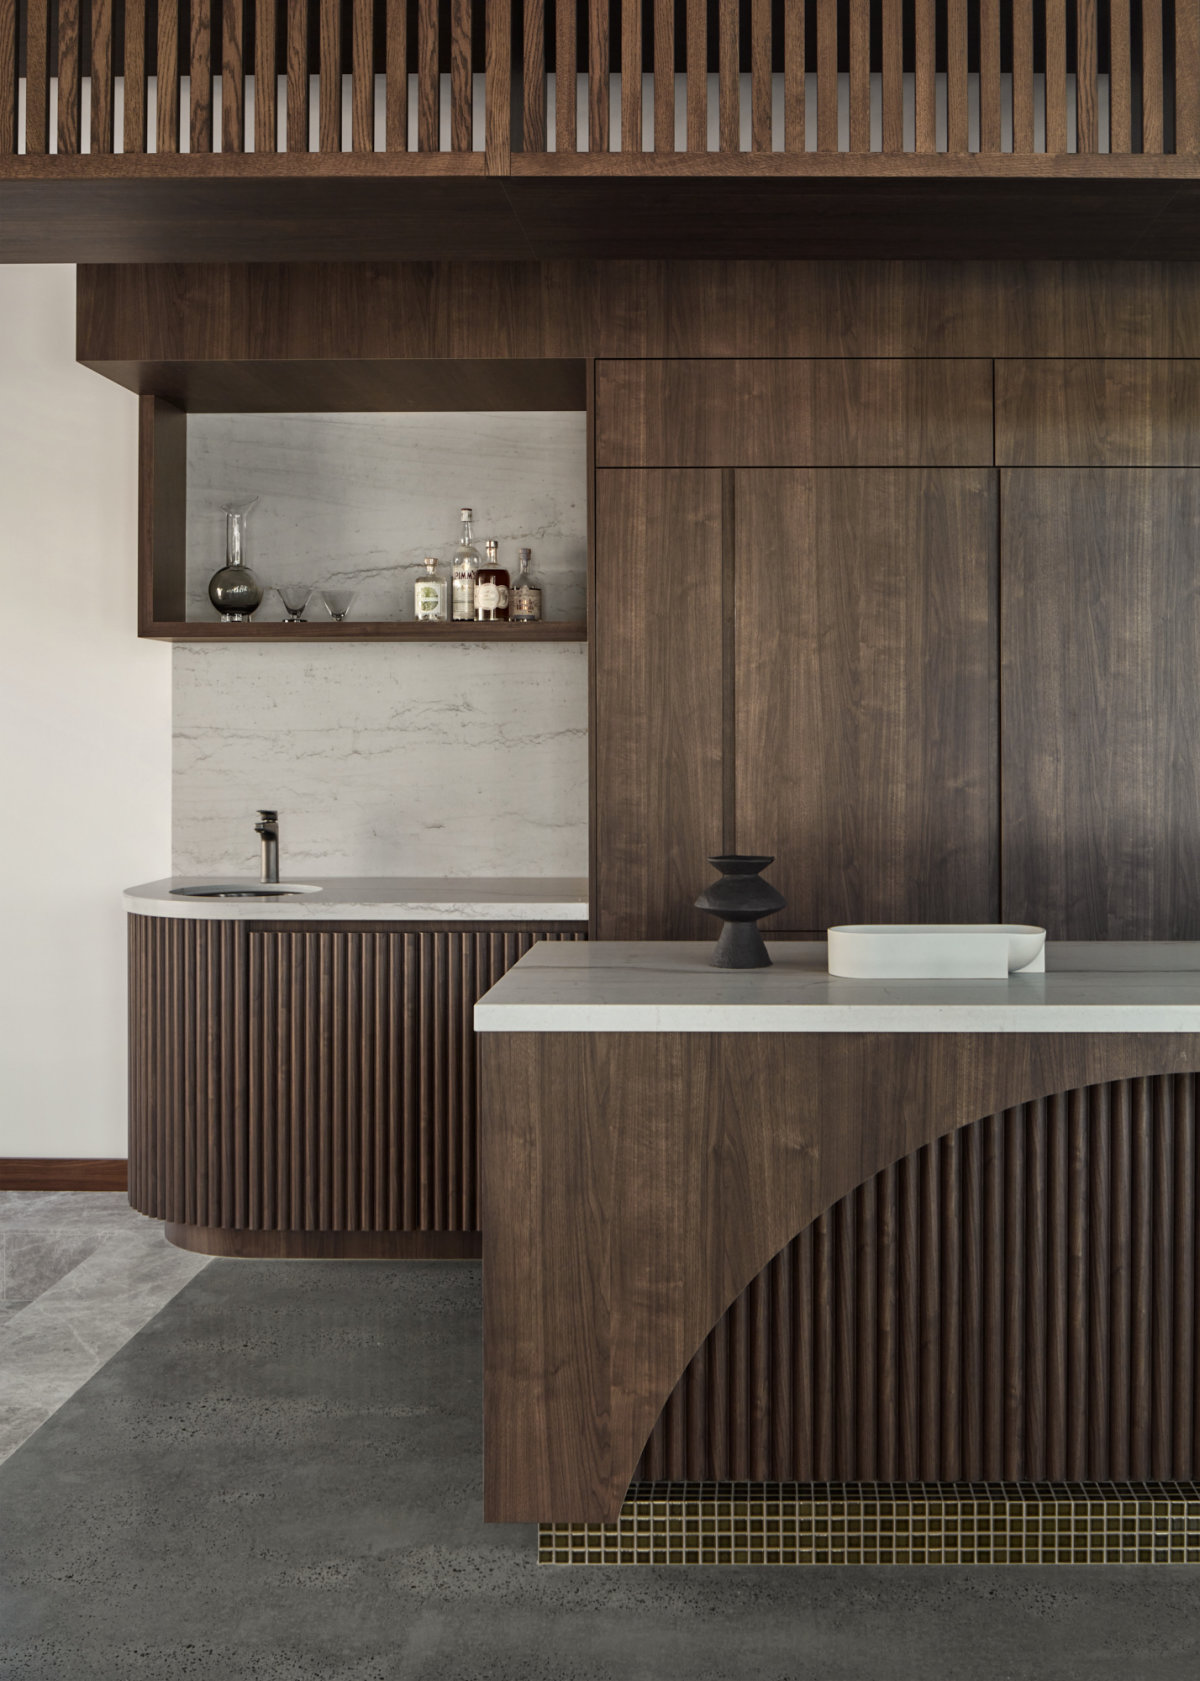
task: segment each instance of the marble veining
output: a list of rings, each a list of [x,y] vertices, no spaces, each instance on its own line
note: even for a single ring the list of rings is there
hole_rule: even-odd
[[[282,872],[291,876],[586,876],[587,867],[587,650],[580,644],[341,644],[179,645],[174,649],[173,788],[173,874],[257,874],[256,808],[280,810]]]
[[[711,942],[597,942],[577,945],[537,945],[475,1005],[476,1031],[653,1032],[1149,1032],[1200,1033],[1200,942],[1182,942],[1156,957],[1157,947],[1134,954],[1109,942],[1047,943],[1047,972],[990,980],[851,980],[828,975],[824,942],[767,943],[774,967],[753,971],[716,970],[710,966]]]
[[[304,893],[246,899],[206,899],[172,895],[173,888],[204,884],[193,878],[172,878],[127,889],[124,895],[124,909],[136,914],[190,919],[272,921],[523,922],[587,921],[587,881],[579,878],[324,878],[304,883]]]
[[[413,619],[413,585],[427,553],[447,561],[458,538],[460,506],[473,507],[477,547],[493,535],[501,544],[501,563],[515,573],[519,545],[532,548],[532,571],[543,589],[543,617],[561,620],[583,619],[587,548],[585,415],[581,412],[447,413],[398,413],[191,415],[188,423],[187,614],[190,619],[216,619],[206,594],[208,578],[224,561],[224,502],[258,496],[248,527],[248,563],[264,583],[304,582],[357,588],[353,619]],[[256,616],[276,621],[285,617],[278,596],[272,593]],[[325,610],[315,604],[308,616],[319,619]]]

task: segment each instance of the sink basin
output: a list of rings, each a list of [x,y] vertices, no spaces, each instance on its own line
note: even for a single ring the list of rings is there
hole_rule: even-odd
[[[828,929],[828,970],[831,975],[850,978],[1005,978],[1011,974],[1045,972],[1045,929],[1027,925],[980,924],[926,925],[848,925]]]
[[[230,882],[182,886],[170,889],[171,896],[204,899],[236,899],[267,898],[319,892],[319,887],[309,884],[285,883],[242,883]]]

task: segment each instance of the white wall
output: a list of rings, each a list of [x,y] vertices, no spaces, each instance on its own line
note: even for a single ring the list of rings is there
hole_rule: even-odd
[[[0,1156],[78,1157],[125,1155],[125,933],[121,887],[168,873],[170,850],[170,651],[136,638],[136,398],[74,362],[74,269],[0,265],[0,791]]]

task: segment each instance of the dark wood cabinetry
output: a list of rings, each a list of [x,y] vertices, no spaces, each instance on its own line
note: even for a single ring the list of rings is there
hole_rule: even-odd
[[[130,997],[130,1201],[139,1211],[166,1221],[175,1240],[214,1254],[479,1254],[474,1003],[537,939],[581,939],[573,927],[479,926],[290,926],[134,916],[129,917]]]

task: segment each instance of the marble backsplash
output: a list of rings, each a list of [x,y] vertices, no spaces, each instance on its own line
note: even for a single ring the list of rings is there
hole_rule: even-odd
[[[258,844],[253,828],[257,807],[279,808],[283,875],[580,875],[587,874],[587,649],[582,644],[405,644],[178,645],[173,650],[173,871],[178,874],[257,874]]]
[[[473,507],[477,547],[493,536],[499,540],[501,563],[515,573],[519,545],[532,548],[532,574],[544,589],[543,617],[567,621],[585,618],[586,536],[586,416],[576,412],[400,413],[191,415],[188,422],[187,613],[190,619],[216,619],[206,594],[209,577],[224,561],[224,502],[259,496],[248,525],[248,561],[263,583],[300,582],[356,587],[351,619],[413,619],[413,585],[425,554],[437,554],[446,564],[458,538],[460,506]],[[273,591],[258,612],[260,619],[280,620],[284,611]],[[325,610],[316,603],[307,616],[317,618]]]

